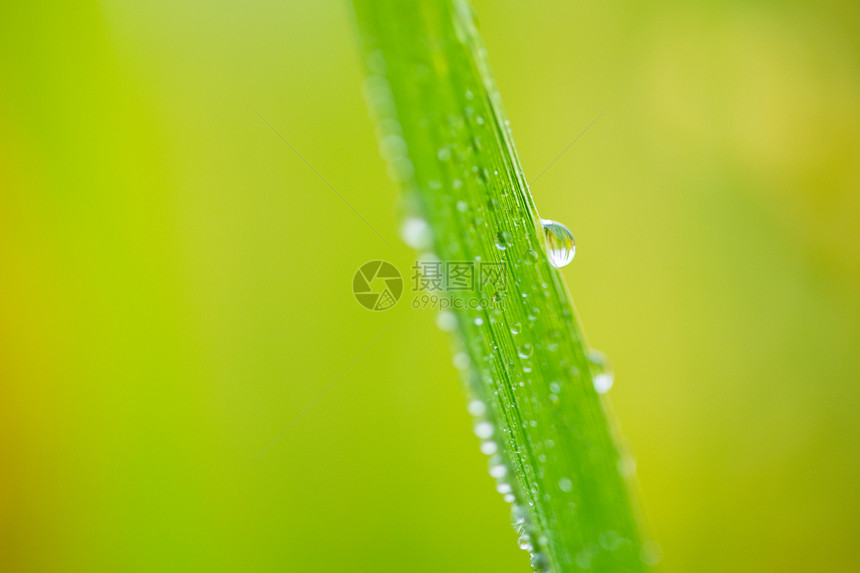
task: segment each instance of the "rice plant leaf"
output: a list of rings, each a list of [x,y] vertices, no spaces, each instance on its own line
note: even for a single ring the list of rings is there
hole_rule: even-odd
[[[421,252],[421,261],[471,264],[476,274],[472,300],[479,303],[443,312],[439,325],[456,331],[460,347],[454,361],[466,377],[469,409],[499,493],[510,503],[520,546],[530,552],[533,568],[543,571],[647,571],[648,543],[643,543],[639,514],[628,480],[631,464],[619,446],[605,399],[594,387],[605,383],[599,362],[590,353],[562,277],[553,264],[541,220],[529,190],[469,3],[459,0],[400,2],[393,0],[353,0],[367,74],[364,91],[376,120],[382,153],[403,193],[404,238]],[[480,275],[501,269],[505,283]]]

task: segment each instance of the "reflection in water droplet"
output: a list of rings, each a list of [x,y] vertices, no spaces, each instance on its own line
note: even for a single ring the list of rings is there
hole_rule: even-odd
[[[572,234],[565,225],[548,219],[541,219],[541,223],[543,227],[547,246],[548,257],[552,265],[557,268],[561,268],[567,266],[573,259],[575,255],[575,242]]]
[[[602,394],[608,392],[612,386],[614,381],[614,375],[609,361],[605,354],[597,350],[592,349],[588,351],[587,357],[591,365],[594,387],[597,392]]]

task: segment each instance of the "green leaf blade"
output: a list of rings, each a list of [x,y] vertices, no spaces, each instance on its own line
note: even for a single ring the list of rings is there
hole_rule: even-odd
[[[530,551],[534,569],[549,571],[645,571],[641,521],[624,468],[631,466],[619,448],[604,398],[595,391],[587,346],[562,277],[549,261],[538,212],[534,205],[468,3],[459,1],[402,3],[391,0],[354,0],[354,5],[369,73],[364,90],[376,118],[381,144],[392,177],[401,184],[406,215],[427,223],[432,234],[412,241],[429,256],[444,262],[499,263],[506,270],[507,283],[501,291],[496,284],[478,284],[476,297],[489,303],[480,308],[453,309],[462,353],[454,360],[465,372],[472,413],[499,490],[511,503],[521,547]]]

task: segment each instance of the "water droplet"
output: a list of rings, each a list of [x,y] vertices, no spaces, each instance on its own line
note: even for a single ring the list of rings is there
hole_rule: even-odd
[[[496,236],[496,248],[500,250],[506,250],[510,239],[510,234],[506,232],[499,232]]]
[[[494,428],[490,422],[482,421],[475,425],[474,432],[476,436],[482,439],[487,439],[491,437],[494,432]]]
[[[411,217],[405,220],[401,228],[401,234],[407,245],[416,249],[421,249],[429,247],[432,241],[432,233],[428,224],[424,219],[417,217]]]
[[[493,441],[488,441],[483,442],[480,447],[481,452],[486,455],[490,455],[494,454],[497,450],[497,444]]]
[[[456,206],[458,210],[458,211],[463,212],[467,211],[468,207],[468,205],[466,201],[461,200],[457,202]]]
[[[523,533],[518,540],[518,546],[522,549],[530,552],[533,548],[529,535]]]
[[[436,324],[438,328],[444,332],[453,332],[457,327],[457,319],[455,314],[450,311],[446,310],[439,313],[436,318]]]
[[[635,476],[637,463],[635,458],[629,454],[624,454],[617,460],[617,466],[620,473],[626,477],[630,477]]]
[[[526,343],[518,348],[518,353],[521,358],[529,358],[533,353],[533,348],[530,343]]]
[[[491,477],[496,478],[500,478],[504,477],[507,473],[507,467],[502,464],[498,464],[493,466],[489,469],[489,473]]]
[[[510,493],[503,495],[503,500],[508,503],[512,503],[516,500],[515,496],[511,493]]]
[[[398,134],[389,134],[381,139],[380,144],[380,152],[383,158],[390,161],[406,155],[408,151],[406,141]]]
[[[616,532],[612,530],[608,530],[600,534],[599,539],[600,546],[606,550],[613,551],[619,547],[625,540]]]
[[[605,354],[597,350],[592,349],[587,352],[587,357],[591,365],[594,387],[597,392],[602,394],[608,392],[612,386],[614,381],[614,375],[609,361]]]
[[[541,223],[543,227],[547,246],[548,257],[552,265],[557,268],[561,268],[567,266],[573,259],[575,255],[575,243],[573,235],[563,224],[547,219],[541,219]]]
[[[460,352],[455,354],[452,361],[454,366],[459,370],[464,370],[468,368],[471,362],[470,356],[464,352]]]
[[[437,154],[437,158],[441,161],[448,161],[451,157],[451,151],[447,147],[443,147],[438,150]]]
[[[522,329],[522,326],[520,322],[517,322],[512,325],[511,325],[510,329],[511,333],[515,335],[520,333]]]
[[[474,324],[477,326],[481,326],[485,323],[484,322],[482,317],[476,317],[474,320]]]
[[[503,482],[502,482],[498,484],[496,488],[498,493],[504,494],[508,494],[512,492],[512,488],[510,484]]]
[[[573,485],[571,480],[565,477],[564,477],[559,480],[558,485],[561,490],[565,492],[569,492],[573,490]]]
[[[559,393],[561,388],[559,383],[557,382],[552,382],[549,386],[550,390],[554,393]]]
[[[479,416],[483,415],[486,411],[486,405],[482,400],[476,399],[470,402],[467,406],[467,410],[471,415],[475,416]]]
[[[662,557],[662,549],[656,541],[650,540],[643,543],[640,553],[640,558],[646,565],[653,566],[657,565],[660,561]]]

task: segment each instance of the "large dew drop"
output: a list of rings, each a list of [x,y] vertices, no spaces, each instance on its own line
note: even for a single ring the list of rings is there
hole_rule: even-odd
[[[547,246],[548,257],[552,265],[557,268],[561,268],[567,266],[573,259],[575,255],[575,243],[573,235],[566,226],[556,221],[545,219],[541,219],[541,223],[543,227]]]

